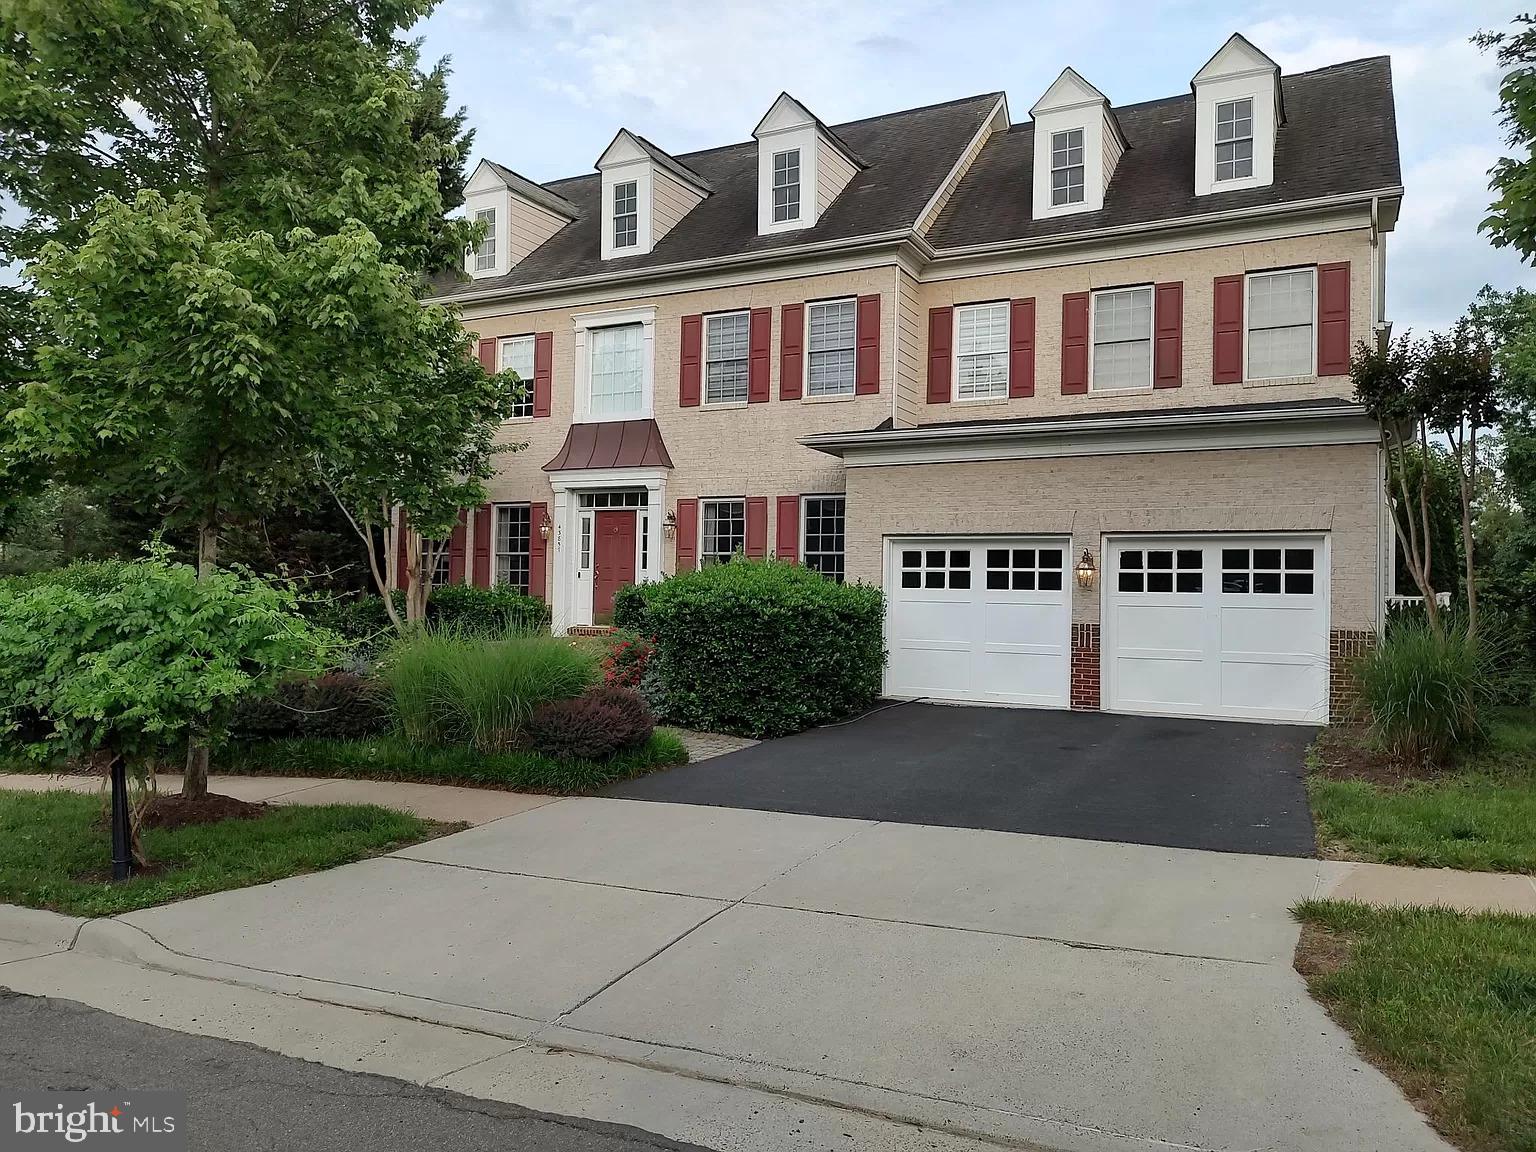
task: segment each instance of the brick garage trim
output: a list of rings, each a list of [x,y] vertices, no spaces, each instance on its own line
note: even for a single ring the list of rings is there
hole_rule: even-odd
[[[1374,649],[1376,642],[1376,633],[1366,630],[1335,629],[1330,632],[1329,655],[1329,720],[1336,723],[1359,719],[1362,711],[1358,683],[1354,673],[1354,663]]]
[[[1071,631],[1071,668],[1070,705],[1073,710],[1099,710],[1101,706],[1101,662],[1100,625],[1096,623],[1073,623]]]

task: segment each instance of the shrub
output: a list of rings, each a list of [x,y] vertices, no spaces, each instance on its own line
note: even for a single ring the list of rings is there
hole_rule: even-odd
[[[1373,736],[1392,759],[1410,765],[1440,765],[1482,741],[1485,732],[1480,713],[1489,691],[1487,671],[1490,649],[1485,643],[1468,639],[1464,624],[1453,618],[1446,621],[1443,635],[1437,635],[1425,620],[1411,617],[1397,620],[1388,628],[1377,647],[1361,659],[1355,668]]]
[[[639,586],[622,598],[625,622],[657,638],[659,678],[665,686],[665,714],[668,721],[688,727],[755,737],[780,736],[854,714],[874,701],[881,691],[884,660],[882,592],[870,586],[835,584],[814,571],[783,562],[735,561]]]
[[[438,629],[400,638],[389,651],[381,671],[401,733],[410,741],[441,746],[468,745],[484,752],[517,746],[535,709],[544,702],[576,696],[597,679],[598,652],[549,635],[514,635],[492,638],[454,630]]]
[[[602,686],[591,690],[577,698],[547,702],[536,709],[529,725],[529,735],[534,751],[563,760],[604,760],[625,749],[643,744],[651,738],[653,725],[649,712],[637,693],[625,688]]]
[[[484,588],[463,584],[452,584],[434,589],[428,601],[427,614],[428,623],[441,628],[499,637],[511,632],[547,631],[550,625],[550,609],[544,601],[525,594],[507,585]]]
[[[612,635],[610,646],[602,665],[604,684],[638,689],[656,647],[651,639],[620,631]]]
[[[386,696],[376,681],[349,671],[333,671],[311,679],[285,681],[265,695],[245,698],[236,708],[230,727],[232,737],[248,740],[287,738],[356,739],[380,734],[390,726],[390,715]]]

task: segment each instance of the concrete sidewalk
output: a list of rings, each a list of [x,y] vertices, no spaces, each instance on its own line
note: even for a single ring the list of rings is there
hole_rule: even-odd
[[[1165,1148],[1302,1150],[1376,1148],[1443,1152],[1447,1146],[1309,997],[1290,964],[1298,930],[1287,909],[1300,899],[1333,892],[1356,872],[1347,864],[645,802],[567,798],[381,859],[99,921],[38,927],[0,969],[0,984],[61,996],[61,960],[143,973],[219,982],[217,995],[273,994],[445,1026],[508,1046],[482,1055],[413,1053],[433,1066],[433,1083],[467,1094],[628,1123],[713,1147],[956,1147],[998,1142],[1079,1152]],[[758,1120],[790,1104],[817,1110],[810,1142]],[[698,1116],[714,1107],[722,1116],[709,1139]]]

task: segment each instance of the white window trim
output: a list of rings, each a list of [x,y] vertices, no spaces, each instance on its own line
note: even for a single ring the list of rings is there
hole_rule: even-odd
[[[608,223],[614,237],[613,248],[615,253],[627,253],[640,247],[640,186],[637,176],[628,179],[616,180],[609,188]],[[618,195],[620,188],[626,185],[632,185],[634,189],[634,212],[621,214],[635,217],[635,238],[633,242],[625,244],[618,243],[617,222],[620,215],[618,208]]]
[[[574,368],[575,384],[575,413],[572,423],[611,422],[622,419],[654,419],[655,307],[635,308],[577,314],[572,317],[575,340]],[[591,413],[590,346],[590,332],[598,328],[615,327],[636,323],[642,325],[642,380],[641,411],[624,416],[611,416],[596,420]]]
[[[493,587],[498,585],[498,559],[501,554],[497,546],[499,539],[499,513],[502,508],[525,508],[529,510],[529,539],[528,550],[530,582],[532,577],[533,553],[532,542],[533,534],[538,532],[540,526],[532,521],[532,501],[503,501],[492,503],[492,511],[489,530],[490,536],[487,549],[490,559],[489,579]]]
[[[702,345],[700,359],[700,406],[715,409],[731,409],[748,407],[750,400],[751,343],[750,318],[750,309],[731,309],[704,314],[701,336]],[[748,351],[747,358],[749,378],[749,398],[739,401],[710,401],[708,391],[708,346],[709,324],[712,319],[730,316],[746,316],[748,321]]]
[[[1213,187],[1222,190],[1242,187],[1253,181],[1258,169],[1256,124],[1255,109],[1258,103],[1253,96],[1235,96],[1229,99],[1219,100],[1214,103],[1212,111],[1212,138],[1210,142]],[[1244,139],[1250,143],[1250,173],[1246,176],[1236,176],[1224,179],[1216,174],[1219,166],[1218,154],[1221,143],[1236,143]],[[1223,106],[1237,104],[1244,101],[1249,102],[1249,134],[1245,137],[1236,137],[1230,141],[1220,141],[1217,137],[1220,122],[1219,113]]]
[[[788,144],[784,147],[773,151],[770,160],[770,199],[769,208],[770,222],[781,226],[800,223],[804,214],[805,196],[803,149],[793,144]],[[792,216],[779,221],[773,217],[777,207],[773,202],[773,193],[777,190],[776,179],[777,160],[782,155],[795,154],[795,165],[797,176],[794,186],[797,190],[796,213]]]
[[[802,124],[763,133],[757,137],[758,160],[758,234],[765,235],[812,228],[818,221],[819,159],[820,135],[814,124]],[[798,149],[800,153],[800,215],[794,219],[779,221],[773,220],[773,155]]]
[[[501,215],[494,204],[474,209],[473,218],[475,223],[488,223],[486,234],[479,244],[472,246],[471,251],[473,267],[472,272],[483,276],[495,274],[499,265],[500,249],[498,232]],[[482,267],[480,262],[483,256],[488,256],[490,262]],[[482,252],[482,246],[490,244],[489,253]],[[488,222],[483,219],[488,212],[490,218]]]
[[[822,492],[804,494],[800,497],[799,514],[799,522],[798,559],[800,564],[806,565],[808,526],[807,505],[812,500],[840,499],[844,501],[844,545],[843,550],[844,582],[847,583],[847,492]]]
[[[535,355],[529,359],[534,363],[536,372],[536,338],[533,333],[499,337],[497,347],[497,371],[506,371],[507,350],[508,346],[518,341],[527,341],[533,349]],[[531,412],[526,416],[511,416],[506,419],[505,423],[522,423],[531,422],[533,418],[532,410],[534,381],[531,375],[525,382]]]
[[[1088,130],[1084,127],[1069,127],[1054,130],[1049,134],[1048,145],[1048,154],[1051,160],[1051,165],[1047,179],[1047,192],[1050,208],[1059,211],[1075,210],[1088,201],[1088,167],[1087,163],[1088,141]],[[1069,199],[1059,204],[1054,201],[1054,173],[1059,170],[1070,170],[1078,167],[1083,171],[1082,194],[1078,200]],[[1069,165],[1064,169],[1059,169],[1054,165],[1055,139],[1062,135],[1068,135],[1073,132],[1081,133],[1082,141],[1081,145],[1082,159],[1078,165]],[[1070,141],[1066,150],[1070,151]]]
[[[605,260],[648,254],[652,248],[654,166],[647,160],[634,160],[610,165],[602,170],[601,187],[600,256]],[[630,182],[636,183],[636,204],[637,226],[635,244],[619,248],[614,245],[614,196],[616,185]]]
[[[698,498],[697,509],[698,520],[697,529],[697,540],[695,552],[695,569],[703,569],[705,554],[705,506],[709,504],[720,504],[725,503],[740,504],[742,511],[742,551],[745,556],[747,533],[747,504],[745,496],[702,496]],[[707,555],[716,556],[720,554],[711,552]]]
[[[1246,272],[1244,276],[1242,347],[1244,383],[1271,384],[1315,379],[1317,374],[1318,317],[1317,276],[1315,264]],[[1289,274],[1303,271],[1311,274],[1312,287],[1311,340],[1309,370],[1304,374],[1273,377],[1252,377],[1249,371],[1249,340],[1252,311],[1250,304],[1250,284],[1253,279],[1278,274]]]
[[[858,296],[839,296],[805,302],[802,339],[804,380],[802,390],[802,402],[821,403],[831,403],[851,401],[858,398]],[[854,307],[854,386],[849,392],[843,393],[812,395],[810,381],[811,350],[810,345],[811,311],[814,306],[824,306],[851,302]]]
[[[960,363],[960,314],[963,309],[1008,305],[1012,302],[1006,299],[973,301],[952,305],[952,325],[951,344],[952,352],[951,375],[954,395],[953,402],[957,404],[976,405],[996,404],[1006,402],[1009,397],[1009,386],[1008,371],[1011,367],[1008,357],[1012,340],[1011,326],[1013,309],[1007,306],[1004,348],[1005,362],[1004,386],[1001,396],[973,397],[959,397]]]
[[[1130,284],[1091,290],[1089,303],[1088,358],[1087,371],[1088,393],[1106,396],[1121,395],[1153,390],[1156,366],[1156,300],[1155,285],[1149,284]],[[1145,384],[1114,388],[1094,388],[1094,371],[1096,324],[1096,302],[1099,295],[1136,290],[1146,290],[1150,295],[1148,338],[1150,345],[1149,367]]]

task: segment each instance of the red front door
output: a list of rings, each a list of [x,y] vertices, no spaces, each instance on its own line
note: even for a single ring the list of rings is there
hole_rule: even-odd
[[[594,528],[596,539],[594,554],[595,567],[593,585],[593,619],[595,623],[609,623],[612,618],[615,593],[620,587],[636,583],[636,544],[637,516],[633,510],[596,510]]]

